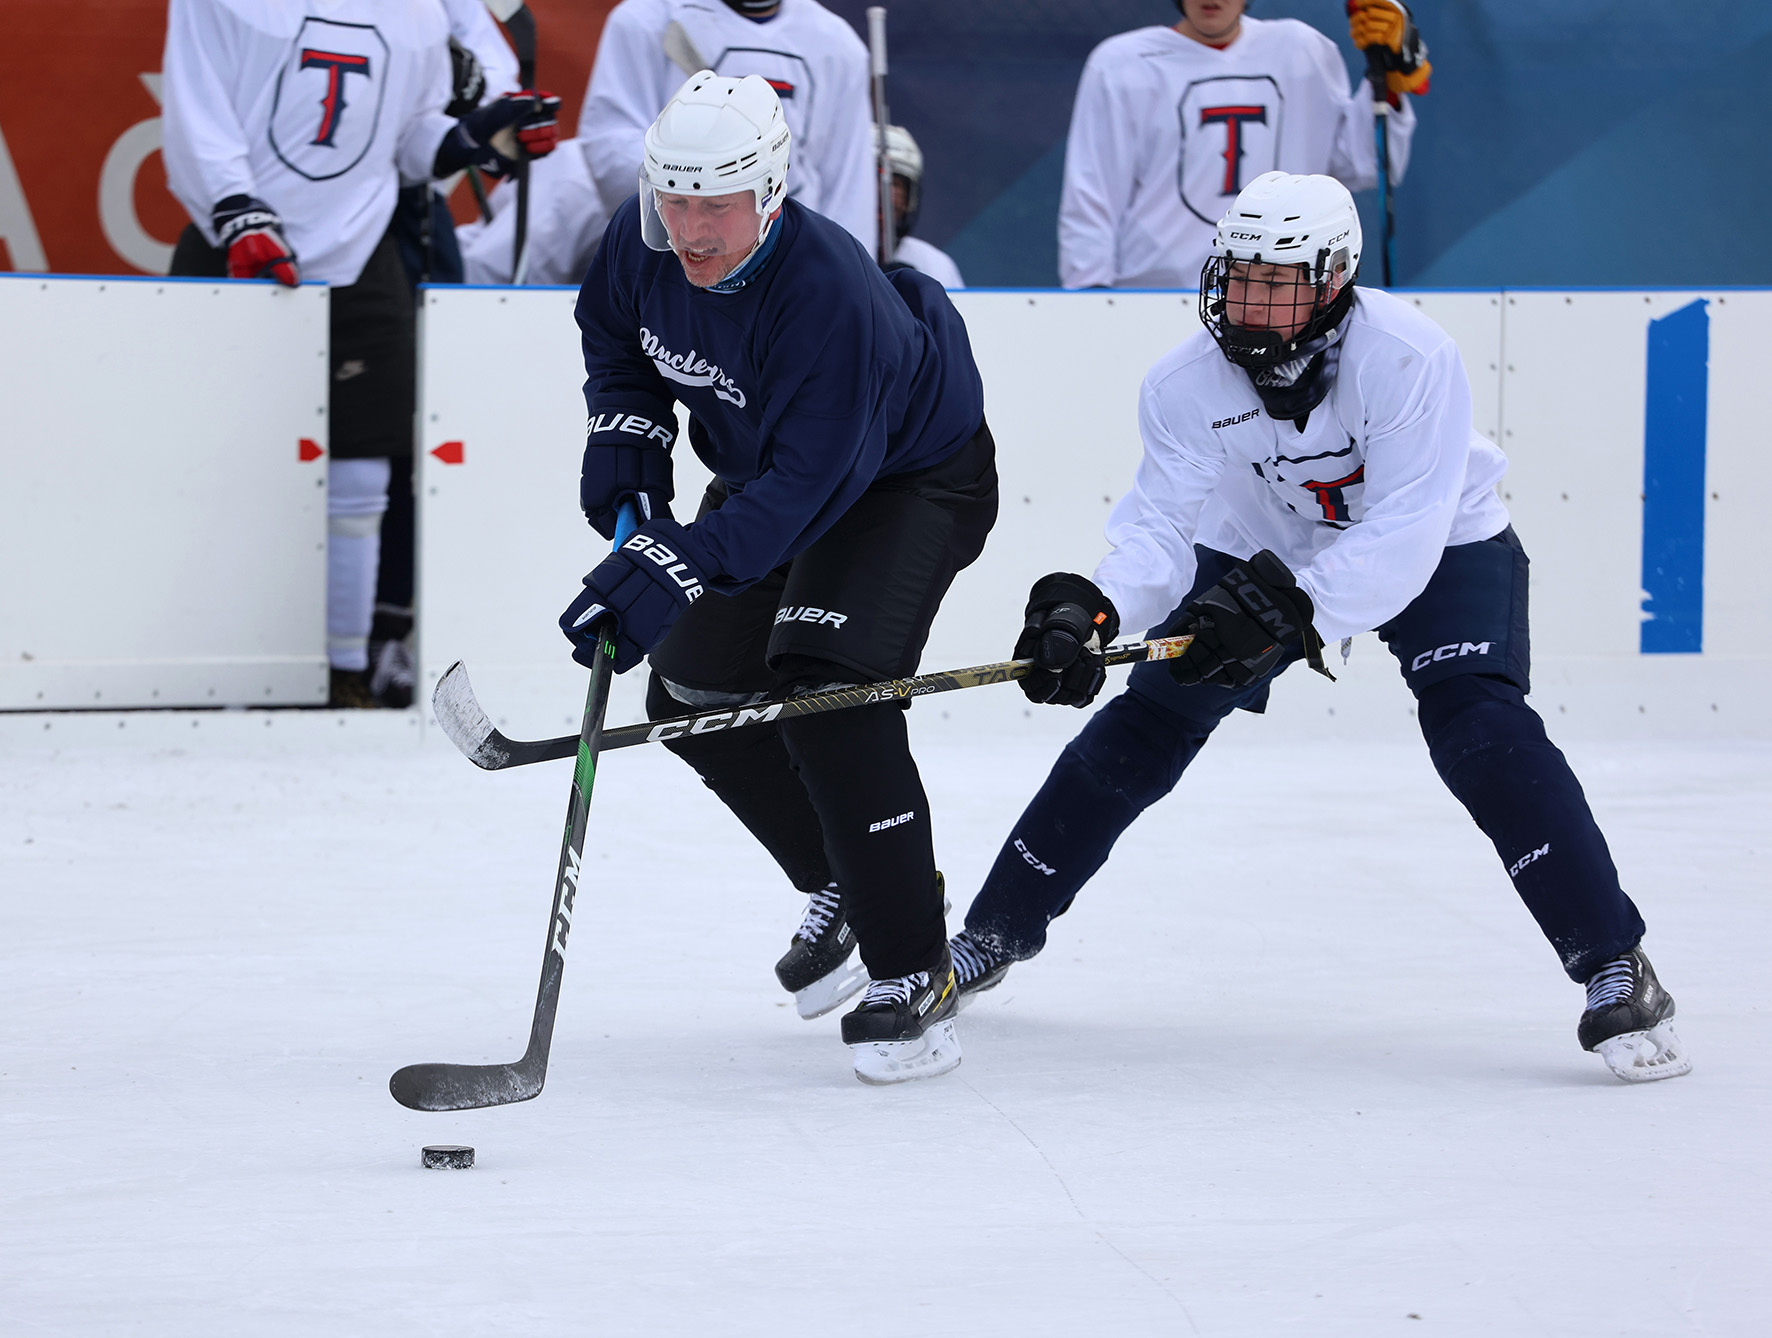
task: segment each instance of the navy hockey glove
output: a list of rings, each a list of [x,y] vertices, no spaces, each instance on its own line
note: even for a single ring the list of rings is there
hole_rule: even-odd
[[[432,175],[443,178],[471,165],[492,176],[507,175],[516,169],[519,144],[531,159],[546,156],[557,144],[557,114],[562,99],[546,91],[523,90],[503,95],[463,117],[443,139],[435,156]]]
[[[585,451],[581,473],[581,505],[591,525],[606,538],[614,538],[618,508],[625,499],[633,498],[640,522],[671,518],[670,503],[674,495],[671,451],[677,431],[677,420],[663,401],[643,393],[598,395],[587,419]]]
[[[1192,634],[1195,639],[1182,655],[1167,662],[1167,670],[1179,685],[1190,686],[1205,682],[1232,689],[1247,687],[1273,671],[1289,647],[1303,644],[1313,667],[1321,667],[1321,639],[1312,627],[1313,607],[1308,595],[1298,587],[1292,574],[1271,550],[1262,550],[1245,562],[1230,569],[1221,580],[1186,606],[1187,618],[1173,634]]]
[[[562,631],[573,644],[572,659],[588,667],[593,666],[602,621],[612,618],[616,625],[614,668],[619,675],[638,664],[664,637],[684,610],[705,591],[696,561],[689,554],[694,545],[683,526],[668,519],[646,523],[583,579],[585,588],[558,620]]]
[[[300,283],[299,263],[283,232],[281,219],[274,210],[256,198],[241,194],[224,198],[213,207],[212,220],[220,248],[226,251],[229,277],[239,279],[269,278],[293,288]]]
[[[1035,666],[1019,683],[1025,695],[1033,702],[1081,707],[1092,701],[1105,683],[1105,649],[1119,632],[1119,618],[1113,604],[1087,577],[1068,573],[1052,573],[1035,582],[1027,604],[1024,628],[1015,645],[1014,658],[1035,660]]]

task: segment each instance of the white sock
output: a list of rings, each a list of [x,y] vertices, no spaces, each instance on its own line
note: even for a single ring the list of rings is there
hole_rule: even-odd
[[[327,631],[329,660],[334,669],[360,672],[368,669],[367,648],[379,565],[381,521],[386,509],[391,464],[386,457],[329,461]]]

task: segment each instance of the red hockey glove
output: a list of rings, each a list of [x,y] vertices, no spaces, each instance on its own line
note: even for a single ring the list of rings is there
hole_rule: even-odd
[[[538,89],[507,93],[463,117],[441,142],[433,164],[433,175],[443,178],[470,165],[491,176],[507,175],[516,169],[519,146],[532,158],[546,156],[557,145],[557,114],[561,99],[556,95]]]
[[[212,210],[212,224],[217,234],[219,246],[227,252],[229,277],[241,279],[270,278],[285,286],[294,287],[300,284],[299,264],[283,233],[280,217],[266,203],[246,195],[225,197]]]

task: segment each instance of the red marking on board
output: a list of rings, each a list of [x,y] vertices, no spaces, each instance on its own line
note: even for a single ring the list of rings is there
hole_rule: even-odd
[[[301,462],[310,462],[324,455],[324,449],[313,439],[301,438],[298,444],[298,455]]]
[[[464,463],[464,443],[460,441],[447,441],[433,449],[430,453],[441,462],[448,465],[459,465]]]

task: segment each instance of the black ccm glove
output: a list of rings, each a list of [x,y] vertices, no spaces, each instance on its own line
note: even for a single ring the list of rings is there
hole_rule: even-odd
[[[1104,650],[1119,632],[1119,618],[1111,601],[1086,577],[1068,573],[1054,573],[1043,577],[1033,585],[1026,609],[1025,627],[1015,645],[1014,658],[1035,660],[1035,666],[1019,683],[1024,693],[1032,702],[1083,707],[1093,700],[1105,682]]]
[[[1187,619],[1172,634],[1192,634],[1195,640],[1180,656],[1167,662],[1168,673],[1183,687],[1207,682],[1233,690],[1249,686],[1271,672],[1289,648],[1302,643],[1312,668],[1326,673],[1321,656],[1322,641],[1312,626],[1313,608],[1309,597],[1298,587],[1292,574],[1271,550],[1263,550],[1227,572],[1222,579],[1186,606]]]

